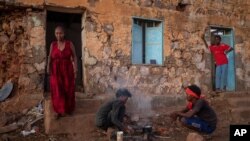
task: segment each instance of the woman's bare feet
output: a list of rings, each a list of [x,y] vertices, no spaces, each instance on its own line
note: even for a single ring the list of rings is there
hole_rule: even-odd
[[[55,120],[61,119],[60,118],[60,114],[57,114],[54,116]]]
[[[57,113],[55,116],[55,119],[58,120],[62,117],[66,116],[64,115],[66,114],[61,114]]]

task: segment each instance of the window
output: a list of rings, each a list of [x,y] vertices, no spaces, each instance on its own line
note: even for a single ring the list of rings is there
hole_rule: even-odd
[[[153,64],[162,65],[163,63],[163,30],[162,21],[152,20],[141,19],[137,18],[133,18],[132,37],[132,64]]]

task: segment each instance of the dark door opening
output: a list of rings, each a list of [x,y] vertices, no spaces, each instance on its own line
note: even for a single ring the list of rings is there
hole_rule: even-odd
[[[82,43],[81,32],[82,32],[81,28],[82,14],[63,13],[59,12],[47,11],[47,15],[46,34],[46,43],[47,57],[48,55],[51,42],[56,40],[55,37],[54,31],[56,26],[59,25],[60,25],[64,26],[65,30],[65,39],[72,41],[73,45],[74,44],[76,52],[78,64],[78,72],[76,80],[76,91],[84,92],[83,91],[83,81],[82,58]],[[45,87],[45,91],[49,91],[49,80],[50,79],[46,78]]]
[[[221,37],[221,43],[227,44],[228,45],[233,48],[234,48],[234,34],[232,29],[231,28],[215,27],[210,27],[211,44],[214,44],[215,35],[220,35]],[[235,91],[235,57],[234,50],[227,54],[228,62],[227,74],[226,83],[226,91]],[[212,62],[212,82],[213,90],[215,90],[215,70],[216,66],[213,60]],[[212,60],[214,59],[212,58],[211,58]]]

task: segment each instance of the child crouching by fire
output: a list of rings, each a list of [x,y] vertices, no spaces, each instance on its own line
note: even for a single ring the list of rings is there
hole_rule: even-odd
[[[183,125],[189,128],[203,133],[210,134],[216,129],[217,119],[217,117],[215,111],[210,107],[208,103],[201,95],[201,90],[198,86],[194,85],[191,85],[186,88],[185,87],[186,97],[188,104],[185,108],[180,111],[176,111],[170,114],[171,118],[175,120],[179,119]]]

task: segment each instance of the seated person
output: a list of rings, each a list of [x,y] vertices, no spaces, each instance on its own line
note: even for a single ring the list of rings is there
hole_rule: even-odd
[[[126,110],[125,105],[129,97],[131,97],[131,93],[126,89],[119,89],[116,93],[116,99],[108,102],[101,106],[96,115],[96,126],[106,131],[110,127],[115,128],[120,131],[122,131],[126,133],[131,133],[133,132],[132,129],[125,125],[124,120],[125,117],[126,119],[125,110]]]
[[[187,101],[189,102],[187,106],[183,110],[179,111],[174,111],[176,112],[171,113],[171,117],[175,120],[178,118],[179,118],[182,124],[187,127],[194,130],[204,133],[209,134],[213,132],[216,128],[217,121],[217,117],[216,114],[213,109],[209,106],[207,101],[201,98],[201,91],[199,87],[195,85],[191,85],[186,88],[185,91],[187,95]]]

